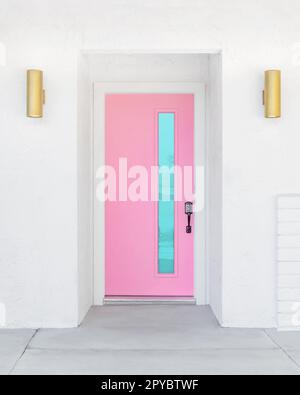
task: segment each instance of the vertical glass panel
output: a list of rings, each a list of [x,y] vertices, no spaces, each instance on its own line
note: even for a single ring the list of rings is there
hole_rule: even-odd
[[[158,214],[159,237],[158,238],[158,272],[161,274],[174,274],[174,217],[174,163],[175,141],[175,113],[159,113],[158,120],[158,141],[159,171],[159,191]]]

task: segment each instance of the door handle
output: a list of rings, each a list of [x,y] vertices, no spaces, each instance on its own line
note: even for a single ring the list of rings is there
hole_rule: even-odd
[[[185,213],[188,217],[188,224],[186,228],[186,232],[187,234],[191,234],[192,233],[191,218],[191,217],[193,213],[193,203],[191,202],[186,202],[185,205]]]

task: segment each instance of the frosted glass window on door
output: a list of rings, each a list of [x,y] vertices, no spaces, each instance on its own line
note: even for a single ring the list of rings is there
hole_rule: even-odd
[[[175,267],[174,262],[174,210],[175,206],[174,199],[174,167],[175,161],[174,157],[175,145],[175,113],[159,113],[158,118],[158,147],[159,181],[158,223],[159,230],[158,235],[158,272],[161,274],[174,274]]]

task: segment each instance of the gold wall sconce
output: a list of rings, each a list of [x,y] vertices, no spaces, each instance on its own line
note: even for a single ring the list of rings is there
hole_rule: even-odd
[[[43,86],[43,72],[40,70],[28,70],[27,73],[27,117],[34,118],[43,118],[43,107],[45,103],[45,92]]]
[[[269,70],[265,72],[265,88],[263,94],[263,103],[265,107],[265,118],[280,118],[281,116],[281,70]]]

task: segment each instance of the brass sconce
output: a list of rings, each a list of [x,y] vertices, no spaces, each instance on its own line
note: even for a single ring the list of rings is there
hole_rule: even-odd
[[[281,118],[281,70],[269,70],[265,72],[265,89],[263,93],[263,103],[265,107],[265,118]]]
[[[43,118],[43,106],[45,103],[45,92],[43,88],[43,72],[40,70],[28,70],[27,73],[27,117],[34,118]]]

